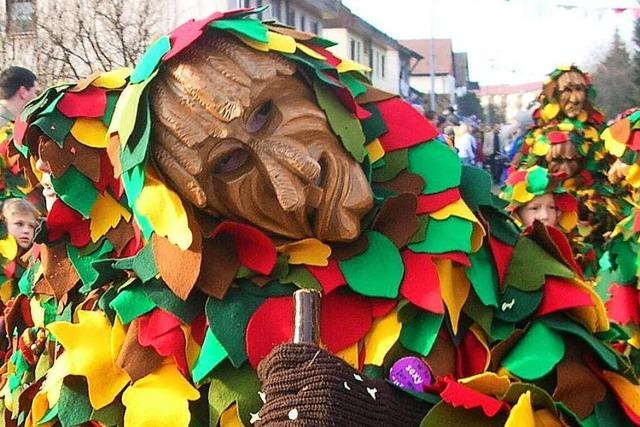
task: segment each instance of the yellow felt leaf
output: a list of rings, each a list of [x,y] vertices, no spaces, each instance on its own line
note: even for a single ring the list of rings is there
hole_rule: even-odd
[[[576,119],[580,121],[580,122],[584,122],[587,120],[588,116],[586,111],[585,110],[581,110]]]
[[[41,388],[42,391],[46,392],[49,405],[49,407],[54,407],[57,403],[59,399],[62,384],[65,377],[70,374],[70,370],[68,362],[68,353],[64,353],[57,357],[52,367],[47,372]]]
[[[604,379],[614,391],[618,398],[624,402],[632,412],[638,416],[640,416],[640,386],[632,383],[624,377],[611,371],[603,370],[601,375]]]
[[[589,294],[593,304],[589,306],[575,307],[568,310],[568,313],[586,327],[590,331],[594,333],[606,331],[611,327],[607,316],[605,307],[601,299],[590,285],[577,278],[574,279],[571,279],[571,283],[583,291]]]
[[[637,349],[640,349],[640,331],[636,331],[634,335],[633,333],[633,336],[627,340],[628,343]]]
[[[440,284],[441,296],[448,310],[451,322],[453,333],[457,335],[459,317],[463,306],[468,296],[470,288],[470,283],[467,278],[462,267],[454,267],[451,260],[447,259],[436,259],[435,261],[437,268]]]
[[[145,88],[157,73],[157,69],[151,76],[141,83],[135,84],[130,84],[125,87],[118,99],[108,131],[108,136],[118,133],[122,149],[126,144],[133,130],[136,120],[140,97]]]
[[[640,165],[636,163],[634,163],[628,170],[627,172],[626,179],[632,187],[636,188],[640,188]]]
[[[17,243],[15,239],[11,234],[7,234],[7,235],[4,239],[0,240],[0,255],[8,260],[12,260],[16,257],[18,249]]]
[[[378,138],[377,138],[372,141],[365,147],[367,150],[369,155],[369,159],[370,163],[374,163],[385,155],[384,149],[381,143]]]
[[[471,238],[471,251],[474,252],[478,251],[482,246],[484,237],[486,234],[485,230],[481,223],[476,221],[477,222],[473,222],[473,230]]]
[[[531,392],[529,390],[520,396],[516,404],[512,407],[504,427],[536,427],[531,400]]]
[[[535,155],[540,157],[544,156],[548,153],[550,148],[550,144],[540,141],[536,141],[533,146],[531,150],[531,152]]]
[[[574,130],[575,128],[574,124],[570,122],[562,122],[558,124],[558,130],[565,132],[570,132]]]
[[[534,194],[527,191],[527,185],[526,181],[522,181],[517,183],[513,186],[512,198],[515,202],[522,203],[526,203],[530,201],[534,198]]]
[[[576,226],[578,219],[577,212],[565,212],[561,213],[558,221],[559,225],[563,230],[563,231],[568,232],[572,230]]]
[[[626,141],[619,141],[615,139],[611,132],[611,128],[606,128],[601,135],[604,142],[605,149],[613,155],[617,157],[621,157],[626,149]]]
[[[591,141],[595,141],[599,140],[599,134],[597,129],[591,126],[586,126],[583,132],[583,134],[584,138]]]
[[[94,86],[109,89],[114,89],[119,88],[125,85],[129,76],[131,75],[132,69],[127,67],[124,67],[116,69],[100,74],[91,84]]]
[[[146,170],[145,183],[136,203],[136,207],[138,212],[146,217],[154,230],[160,236],[165,237],[173,244],[179,247],[183,250],[187,250],[191,246],[192,240],[192,233],[188,225],[187,215],[181,200],[176,193],[171,190],[155,177],[151,170]]]
[[[542,118],[546,121],[550,121],[551,120],[557,116],[560,110],[559,104],[554,102],[551,102],[542,108],[541,113]]]
[[[565,426],[553,413],[553,412],[546,408],[538,410],[534,412],[535,423],[536,427],[561,427]]]
[[[355,369],[359,369],[359,350],[358,343],[356,343],[351,346],[344,349],[336,353],[335,355],[343,360]]]
[[[31,315],[34,325],[38,327],[44,327],[44,319],[45,313],[43,308],[38,300],[37,296],[29,300],[30,310]]]
[[[339,73],[344,73],[350,71],[370,72],[371,68],[363,64],[347,59],[342,59],[341,57],[341,62],[335,67]]]
[[[111,229],[116,227],[122,218],[127,222],[131,219],[131,214],[128,210],[117,202],[109,193],[105,192],[103,195],[99,193],[90,213],[90,228],[91,238],[93,242],[97,241]]]
[[[325,61],[327,58],[314,50],[301,43],[296,43],[297,48],[304,53],[309,56],[315,59],[322,60],[320,61]]]
[[[268,43],[261,43],[246,37],[238,36],[242,42],[255,49],[263,52],[274,51],[286,53],[294,53],[297,47],[296,41],[293,37],[269,31],[267,32]]]
[[[0,285],[0,300],[6,305],[7,302],[12,298],[13,292],[13,281],[12,279],[8,279]]]
[[[31,166],[31,170],[37,178],[38,182],[42,182],[43,174],[36,166],[37,161],[35,156],[29,156],[30,166]]]
[[[83,376],[87,379],[89,399],[93,408],[99,409],[111,403],[130,380],[128,374],[115,364],[114,358],[109,350],[122,345],[125,333],[119,334],[120,343],[112,343],[112,326],[105,314],[99,311],[90,311],[78,310],[78,323],[56,322],[49,324],[48,328],[65,349],[70,374]]]
[[[168,358],[163,363],[158,369],[135,382],[125,390],[122,396],[122,402],[126,408],[124,420],[126,427],[146,427],[150,426],[159,427],[188,427],[190,420],[189,401],[197,400],[201,395],[178,370],[174,362]]]
[[[201,346],[196,342],[191,333],[191,325],[180,325],[181,328],[185,336],[186,344],[186,353],[187,363],[190,371],[192,369],[200,354]]]
[[[365,352],[365,365],[371,365],[382,366],[385,356],[397,341],[401,332],[402,324],[398,319],[397,312],[394,310],[384,317],[375,319],[370,330],[364,338]]]
[[[477,391],[487,395],[501,396],[505,394],[511,383],[509,377],[505,375],[499,375],[493,372],[485,372],[475,375],[457,380],[461,383]]]
[[[87,146],[97,148],[107,148],[107,128],[101,119],[91,118],[81,118],[76,119],[70,131],[76,140]]]
[[[239,417],[238,411],[237,404],[234,403],[221,414],[219,423],[221,427],[244,427]]]
[[[287,254],[289,257],[288,264],[302,264],[316,266],[328,266],[328,258],[331,254],[331,248],[317,239],[313,238],[308,238],[283,245],[277,247],[278,252]]]
[[[40,390],[35,396],[31,404],[31,411],[30,415],[31,421],[33,426],[45,427],[49,427],[54,425],[57,420],[53,420],[39,425],[38,421],[41,420],[49,409],[49,401],[48,403],[46,392]]]
[[[452,203],[437,211],[430,214],[431,217],[437,220],[443,220],[448,218],[453,215],[454,216],[468,220],[472,222],[478,222],[477,218],[466,204],[462,199],[458,199],[458,200]]]

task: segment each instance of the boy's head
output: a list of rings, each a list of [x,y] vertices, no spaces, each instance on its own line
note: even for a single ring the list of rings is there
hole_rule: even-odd
[[[20,248],[25,249],[30,248],[33,242],[37,220],[40,215],[34,206],[26,200],[13,198],[6,200],[2,206],[2,214],[7,225],[8,232],[13,235]]]
[[[537,219],[545,225],[552,226],[557,226],[558,218],[559,217],[554,194],[550,193],[548,193],[534,197],[531,201],[516,209],[515,212],[525,228],[532,224]]]

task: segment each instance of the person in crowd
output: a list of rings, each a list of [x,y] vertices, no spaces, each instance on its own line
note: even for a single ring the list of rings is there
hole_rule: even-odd
[[[455,139],[455,147],[458,151],[458,154],[463,164],[468,165],[475,165],[477,142],[475,138],[471,133],[470,126],[464,122],[458,127]]]
[[[13,198],[5,200],[2,206],[2,214],[7,226],[7,232],[14,237],[19,248],[19,252],[25,253],[33,244],[34,236],[40,214],[32,203],[24,199]]]
[[[17,66],[12,66],[0,72],[0,128],[15,120],[27,103],[38,95],[40,90],[36,75],[29,69]]]

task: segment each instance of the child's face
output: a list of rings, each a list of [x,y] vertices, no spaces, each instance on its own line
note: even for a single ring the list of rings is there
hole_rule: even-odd
[[[543,195],[534,197],[529,203],[519,208],[517,212],[524,227],[526,227],[532,224],[536,220],[538,220],[544,224],[550,226],[556,226],[558,214],[553,194],[545,194]]]
[[[7,222],[8,232],[13,235],[20,247],[24,249],[30,248],[33,242],[36,224],[36,221],[32,214],[16,213],[7,218]]]

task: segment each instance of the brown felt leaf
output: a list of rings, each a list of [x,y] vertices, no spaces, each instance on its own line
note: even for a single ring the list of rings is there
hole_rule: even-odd
[[[215,298],[222,299],[231,285],[240,265],[240,263],[236,253],[234,241],[230,236],[222,234],[213,239],[205,239],[203,242],[203,253],[200,274],[197,281],[197,285],[204,293]]]
[[[401,171],[398,175],[389,181],[379,184],[383,187],[399,194],[406,193],[416,194],[416,196],[421,194],[423,189],[424,189],[425,183],[424,179],[419,175],[409,172],[406,169]]]
[[[297,40],[307,41],[313,39],[315,36],[311,33],[302,32],[294,29],[290,27],[281,26],[276,23],[266,25],[269,30],[276,32],[283,35],[290,36]]]
[[[36,283],[33,288],[34,293],[41,295],[48,295],[53,296],[55,295],[53,287],[51,285],[45,277],[41,277]]]
[[[491,356],[489,370],[495,372],[496,372],[500,369],[502,360],[510,351],[520,339],[523,334],[524,334],[524,330],[516,329],[510,336],[493,347],[491,349]]]
[[[582,420],[592,413],[596,404],[604,399],[607,392],[607,388],[594,372],[593,372],[579,356],[584,350],[577,341],[571,344],[567,343],[564,359],[556,366],[556,388],[553,394],[554,400],[563,402]]]
[[[368,239],[366,234],[361,234],[355,241],[342,243],[337,243],[331,244],[331,252],[332,258],[334,258],[338,261],[346,260],[365,251],[368,246]]]
[[[189,249],[185,251],[168,241],[169,240],[154,233],[152,239],[154,259],[161,277],[168,287],[172,290],[175,295],[184,300],[186,300],[196,283],[200,270],[202,255],[202,239],[199,233],[193,233],[193,241]]]
[[[99,71],[95,71],[89,75],[84,78],[80,80],[71,88],[66,91],[71,92],[81,92],[89,86],[92,82],[96,80],[99,75],[103,72]]]
[[[418,229],[419,223],[416,215],[417,201],[416,195],[408,193],[405,193],[386,199],[384,203],[373,221],[371,228],[385,235],[399,248],[406,246],[408,242]]]
[[[441,333],[437,338],[428,356],[424,358],[432,372],[436,376],[440,376],[455,375],[456,371],[456,350],[451,340],[446,333]]]
[[[134,232],[133,225],[121,219],[116,227],[111,229],[107,232],[106,237],[112,245],[117,256],[119,256],[122,251],[125,247],[135,236]]]
[[[30,316],[30,311],[29,300],[24,294],[20,294],[10,301],[5,309],[5,332],[9,337],[13,336],[13,330],[24,330],[25,328],[34,326],[33,321]],[[23,314],[28,314],[29,318],[23,318]]]
[[[360,95],[356,99],[359,105],[365,104],[373,102],[378,102],[392,98],[397,96],[397,95],[387,92],[370,85],[363,83],[366,88],[366,92]]]
[[[145,347],[141,345],[138,340],[139,324],[139,319],[134,319],[130,324],[125,337],[123,345],[116,361],[117,366],[125,370],[134,382],[152,372],[162,364],[163,358],[157,353],[153,347]]]
[[[79,277],[71,262],[67,256],[66,243],[62,243],[54,246],[42,246],[40,255],[43,268],[44,277],[52,288],[55,298],[59,299],[75,286],[75,284],[79,281]]]
[[[100,150],[95,148],[89,147],[78,142],[71,135],[67,135],[62,148],[50,139],[42,139],[39,146],[39,153],[40,157],[48,159],[52,175],[57,178],[61,177],[71,165],[94,182],[98,182],[100,178]]]
[[[566,265],[569,269],[575,270],[574,263],[576,262],[572,259],[568,259],[562,252],[550,234],[546,226],[539,221],[534,221],[531,231],[529,235],[534,242],[535,242],[548,252],[552,257]]]

